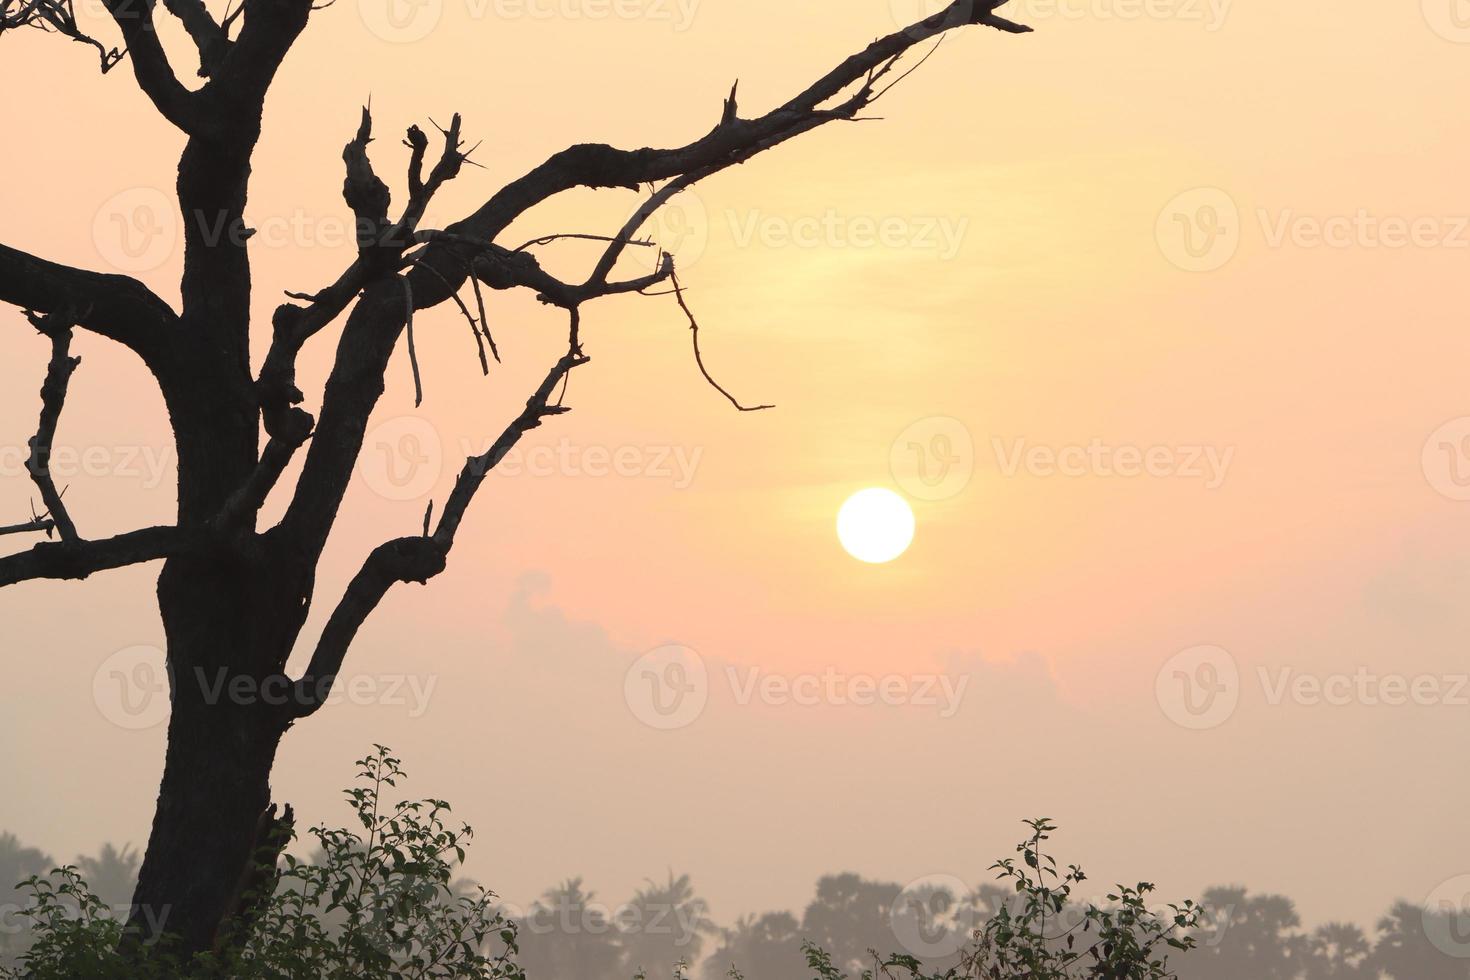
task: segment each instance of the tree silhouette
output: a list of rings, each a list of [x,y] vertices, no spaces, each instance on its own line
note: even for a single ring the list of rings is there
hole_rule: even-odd
[[[815,896],[804,912],[802,926],[804,937],[830,953],[835,964],[845,969],[856,970],[866,961],[870,947],[893,945],[892,909],[902,890],[897,884],[865,880],[852,872],[819,878]]]
[[[106,905],[114,909],[126,908],[135,889],[140,859],[135,849],[128,845],[120,849],[106,842],[97,856],[80,856],[77,860],[77,866],[94,894]]]
[[[270,775],[283,732],[321,707],[360,627],[394,584],[426,581],[442,572],[468,508],[489,471],[529,431],[568,409],[562,398],[569,374],[589,360],[580,329],[584,305],[601,297],[662,289],[689,314],[672,256],[660,253],[652,273],[620,277],[620,261],[649,217],[697,182],[829,123],[855,120],[911,70],[900,61],[917,46],[969,24],[1017,34],[1028,30],[994,12],[1005,0],[956,0],[921,22],[877,40],[768,113],[742,116],[733,87],[710,130],[682,147],[624,150],[601,144],[572,145],[489,196],[476,211],[440,229],[422,227],[425,210],[443,185],[459,176],[470,153],[458,114],[442,132],[442,146],[432,163],[429,136],[408,127],[407,200],[397,212],[367,153],[374,123],[366,108],[344,152],[344,199],[356,219],[358,255],[333,282],[313,289],[299,283],[271,317],[268,349],[258,367],[251,364],[252,280],[245,212],[253,152],[262,131],[264,102],[281,63],[319,5],[313,0],[242,0],[217,15],[204,0],[165,0],[164,9],[184,27],[198,60],[198,88],[181,82],[155,24],[154,0],[104,0],[138,85],[162,117],[186,136],[175,184],[184,237],[184,268],[177,311],[135,277],[82,270],[0,244],[0,301],[20,307],[52,349],[28,466],[44,508],[5,532],[46,534],[49,539],[0,560],[0,586],[33,579],[77,579],[120,566],[163,560],[156,589],[170,667],[171,707],[161,788],[134,900],[134,935],[145,927],[146,909],[168,909],[167,925],[183,950],[208,950],[280,853],[292,818],[271,803]],[[526,289],[567,317],[567,347],[487,452],[467,460],[443,506],[424,515],[422,531],[374,547],[330,613],[302,677],[284,674],[314,600],[315,576],[383,386],[389,358],[402,340],[416,369],[413,314],[453,301],[481,343],[496,353],[483,312],[482,289]],[[168,410],[178,465],[176,522],[99,538],[86,537],[50,475],[52,441],[77,361],[70,350],[78,328],[117,342],[137,356],[155,379]],[[534,253],[556,234],[514,248],[497,241],[510,223],[544,201],[578,187],[648,191],[628,222],[601,239],[601,257],[581,282],[562,281],[543,269]],[[69,0],[0,0],[0,34],[36,26],[96,45],[109,68],[111,47],[78,30]],[[297,386],[296,356],[344,316],[328,381],[310,398]],[[285,498],[284,517],[263,530],[257,517],[273,490]],[[298,452],[305,455],[295,486],[277,486]],[[479,317],[457,293],[468,285]]]
[[[734,927],[723,931],[721,942],[706,962],[703,972],[705,980],[726,980],[732,967],[736,967],[743,976],[765,980],[808,980],[809,972],[803,968],[802,935],[796,917],[788,912],[769,912],[758,917],[746,916],[738,920]]]
[[[1217,888],[1206,892],[1201,903],[1209,912],[1210,933],[1189,956],[1181,960],[1180,975],[1190,980],[1294,980],[1300,975],[1308,948],[1307,940],[1297,932],[1301,921],[1290,899],[1275,895],[1249,896],[1244,888]]]
[[[1440,910],[1426,910],[1406,902],[1398,902],[1378,924],[1379,937],[1372,959],[1375,968],[1390,980],[1463,980],[1470,972],[1470,960],[1449,955],[1435,945],[1426,926],[1440,930],[1439,935],[1453,936],[1457,943],[1464,943],[1467,937],[1457,928],[1459,916]]]
[[[31,875],[43,873],[55,865],[53,859],[39,849],[24,845],[14,833],[4,832],[0,834],[0,888],[7,893],[18,883]]]
[[[1372,958],[1373,945],[1361,928],[1353,924],[1329,923],[1313,931],[1309,940],[1303,980],[1378,980],[1379,972]]]
[[[621,953],[615,926],[607,910],[596,902],[594,893],[584,889],[581,877],[567,880],[546,891],[524,918],[520,934],[520,964],[526,969],[528,976],[609,978],[619,975]]]
[[[671,870],[664,885],[651,882],[636,892],[625,908],[620,934],[623,951],[623,974],[630,976],[642,969],[648,977],[672,976],[677,963],[693,964],[699,960],[705,937],[719,931],[709,917],[707,903],[696,895],[688,875],[674,876]]]

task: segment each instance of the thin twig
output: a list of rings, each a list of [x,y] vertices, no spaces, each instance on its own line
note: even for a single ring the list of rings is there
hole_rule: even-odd
[[[900,83],[924,65],[937,51],[946,39],[946,35],[941,35],[937,41],[919,61],[905,71],[897,78],[871,97],[869,104],[880,99]],[[886,65],[884,71],[888,71]]]
[[[655,243],[650,239],[629,239],[595,234],[573,233],[562,233],[543,236],[526,242],[513,251],[523,252],[530,248],[548,244],[562,240],[581,240],[608,243],[616,243],[641,247],[652,247]]]
[[[416,353],[413,324],[414,303],[411,284],[407,276],[402,276],[402,281],[405,295],[406,317],[405,321],[408,352],[412,370],[415,389],[415,407],[421,406],[423,398],[422,386],[419,366]]]
[[[670,279],[677,302],[689,320],[692,335],[694,356],[698,367],[707,382],[724,396],[740,412],[752,412],[773,409],[775,405],[765,404],[747,407],[741,404],[732,394],[712,378],[703,361],[698,339],[699,327],[698,321],[683,296],[683,290],[677,278],[677,274],[671,272]]]
[[[470,259],[469,277],[479,312],[480,329],[489,345],[491,353],[498,364],[501,360],[494,340],[488,328],[488,320],[484,298],[478,277],[474,273],[473,264],[480,257],[476,255]]]
[[[484,376],[488,376],[489,370],[485,348],[478,324],[468,308],[447,278],[430,264],[420,262],[419,267],[426,269],[438,278],[450,291],[450,296],[470,325],[477,346],[479,359]]]

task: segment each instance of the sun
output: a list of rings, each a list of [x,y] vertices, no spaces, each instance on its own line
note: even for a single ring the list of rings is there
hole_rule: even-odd
[[[880,488],[868,488],[855,493],[844,502],[837,515],[837,534],[842,545],[849,554],[862,561],[874,564],[890,562],[904,553],[912,542],[915,529],[915,516],[903,497],[891,490]]]

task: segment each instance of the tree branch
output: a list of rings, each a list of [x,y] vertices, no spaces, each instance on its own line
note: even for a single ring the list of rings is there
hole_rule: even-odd
[[[244,484],[229,497],[213,522],[214,530],[227,533],[233,530],[253,529],[255,517],[298,449],[310,436],[314,423],[312,416],[300,408],[290,408],[285,411],[277,423],[275,434],[269,439],[256,466]]]
[[[186,133],[194,131],[199,122],[198,101],[193,93],[184,87],[175,74],[160,41],[153,19],[153,0],[102,0],[122,34],[138,85],[165,118]]]
[[[452,548],[457,531],[471,502],[489,472],[497,466],[526,433],[540,426],[545,418],[565,413],[571,410],[560,404],[551,404],[552,395],[574,369],[591,360],[578,350],[570,350],[559,359],[527,402],[525,408],[503,431],[497,440],[482,454],[469,458],[462,468],[444,507],[432,537],[446,553]]]
[[[441,186],[456,176],[469,155],[461,150],[461,116],[456,113],[444,135],[444,150],[425,181],[421,168],[428,140],[417,126],[409,128],[405,143],[413,150],[408,175],[410,198],[401,217],[394,223],[388,217],[391,196],[387,185],[376,175],[366,153],[373,136],[370,107],[363,108],[357,133],[344,149],[345,176],[343,195],[357,222],[358,256],[335,282],[315,294],[293,294],[293,298],[307,300],[306,307],[283,303],[273,316],[273,338],[257,381],[262,406],[267,412],[267,431],[271,425],[269,413],[303,400],[295,384],[295,359],[307,341],[339,316],[356,295],[371,283],[395,276],[404,264],[402,253],[418,241],[414,233],[430,201]],[[456,289],[440,276],[451,294]],[[412,293],[413,283],[398,288]]]
[[[78,25],[72,0],[0,0],[0,33],[16,28],[27,27],[60,34],[75,41],[93,47],[99,53],[101,70],[105,75],[122,57],[124,53],[115,48],[110,48],[82,31]]]
[[[571,350],[557,361],[520,413],[484,454],[467,459],[432,535],[398,538],[375,548],[351,582],[325,626],[305,673],[295,684],[296,695],[291,706],[295,718],[308,716],[320,708],[329,694],[356,633],[393,585],[400,582],[424,582],[442,572],[464,514],[484,479],[526,433],[539,426],[544,418],[570,411],[565,406],[550,404],[553,393],[572,370],[589,359]]]
[[[55,522],[47,517],[36,516],[31,520],[20,524],[0,526],[0,536],[19,533],[43,532],[49,535],[55,529]]]
[[[109,538],[92,540],[40,542],[27,551],[0,557],[0,587],[35,579],[83,579],[96,572],[165,558],[183,549],[186,539],[177,527],[157,526],[132,531]]]
[[[966,25],[981,25],[1016,34],[1031,30],[993,14],[1006,0],[955,0],[948,7],[925,20],[873,42],[863,51],[850,57],[784,105],[756,119],[741,119],[734,105],[734,93],[723,105],[719,124],[705,137],[679,148],[622,150],[603,144],[581,144],[561,151],[521,178],[506,186],[472,215],[448,230],[491,241],[521,214],[550,197],[576,187],[637,189],[641,185],[674,178],[708,167],[711,173],[730,167],[826,122],[853,118],[875,98],[871,83],[908,50],[927,40]],[[862,85],[857,95],[833,109],[820,108],[853,85]]]
[[[131,348],[154,370],[176,337],[178,318],[172,309],[140,282],[127,276],[96,273],[54,263],[0,244],[0,301],[31,311],[50,315],[69,307],[87,311],[77,325]]]
[[[357,134],[344,146],[343,159],[346,172],[342,196],[356,218],[356,234],[359,253],[375,245],[390,224],[388,213],[391,201],[391,193],[388,187],[375,173],[367,152],[368,145],[372,140],[372,123],[370,106],[363,106]]]
[[[313,6],[312,0],[244,0],[238,14],[242,19],[242,26],[237,39],[232,44],[223,62],[214,74],[214,82],[255,106],[260,105],[276,73],[293,43],[305,27]]]
[[[80,358],[69,355],[74,319],[67,311],[44,316],[30,315],[32,324],[51,340],[52,352],[46,376],[40,392],[42,407],[36,435],[30,439],[26,467],[40,494],[42,501],[60,539],[65,542],[77,542],[79,535],[50,474],[50,459],[53,449],[53,443],[72,373],[80,363]]]
[[[198,75],[203,78],[209,78],[219,67],[228,54],[231,43],[224,28],[213,19],[202,0],[163,0],[165,8],[178,18],[193,41],[199,53],[200,64]]]

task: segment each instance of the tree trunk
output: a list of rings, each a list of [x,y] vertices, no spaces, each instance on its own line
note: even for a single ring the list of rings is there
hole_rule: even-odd
[[[283,583],[291,578],[277,560],[222,546],[217,553],[169,560],[159,580],[159,600],[166,632],[172,703],[164,771],[151,833],[138,881],[128,931],[128,944],[157,940],[160,929],[187,954],[214,948],[223,925],[238,911],[261,848],[269,846],[273,823],[269,778],[281,737],[289,725],[283,669],[291,623],[299,623],[299,611],[285,601]]]
[[[221,924],[240,902],[240,888],[256,849],[265,843],[257,838],[270,804],[269,778],[281,730],[263,726],[239,708],[192,704],[177,699],[170,722],[165,768],[146,856],[141,869],[129,929],[131,936],[146,943],[156,940],[158,929],[175,936],[187,953],[212,949]]]

